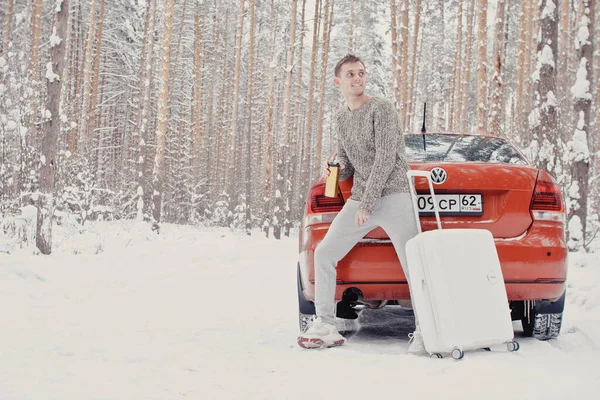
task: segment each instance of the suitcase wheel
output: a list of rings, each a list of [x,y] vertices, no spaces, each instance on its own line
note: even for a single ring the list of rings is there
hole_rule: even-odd
[[[439,353],[434,353],[430,355],[430,358],[436,358],[440,359],[444,357]]]
[[[459,360],[463,358],[464,356],[464,352],[461,350],[457,348],[456,348],[454,349],[453,349],[451,354],[452,356],[455,360]]]
[[[518,342],[514,341],[509,341],[511,342],[507,342],[507,348],[509,352],[514,352],[519,350],[520,348],[520,346]]]

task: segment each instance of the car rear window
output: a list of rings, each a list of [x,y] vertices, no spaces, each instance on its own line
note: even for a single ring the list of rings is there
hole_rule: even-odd
[[[527,165],[528,163],[514,146],[503,139],[499,138],[479,135],[458,135],[436,134],[425,134],[426,146],[426,150],[423,149],[423,135],[415,134],[405,135],[406,151],[410,162],[479,162],[502,163],[523,165]]]

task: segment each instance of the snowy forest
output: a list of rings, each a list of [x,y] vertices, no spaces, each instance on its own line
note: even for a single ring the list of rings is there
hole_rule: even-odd
[[[561,185],[567,206],[568,245],[572,251],[584,250],[599,230],[600,186],[600,89],[600,55],[596,46],[600,37],[600,8],[591,0],[189,0],[0,0],[0,222],[6,230],[24,206],[37,206],[36,244],[43,254],[51,253],[52,225],[71,219],[81,226],[91,220],[136,219],[146,221],[159,233],[161,223],[219,225],[245,231],[259,229],[278,239],[299,225],[310,184],[322,173],[322,165],[334,149],[332,115],[341,105],[341,96],[332,81],[334,64],[348,52],[364,59],[369,77],[368,94],[395,99],[403,132],[420,132],[423,103],[427,103],[427,130],[465,132],[505,137],[518,146],[537,167],[550,171]]]

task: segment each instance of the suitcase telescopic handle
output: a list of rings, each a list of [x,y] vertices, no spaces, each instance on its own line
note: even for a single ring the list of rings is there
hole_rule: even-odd
[[[429,188],[432,198],[434,212],[437,223],[438,229],[442,229],[442,227],[434,191],[433,184],[432,179],[431,181],[430,171],[410,170],[407,173],[409,183],[410,193],[412,199],[418,233],[422,233],[419,216],[419,211],[417,201],[417,195],[413,178],[422,177],[427,179]]]

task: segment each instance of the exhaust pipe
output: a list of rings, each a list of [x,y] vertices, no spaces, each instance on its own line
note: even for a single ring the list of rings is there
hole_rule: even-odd
[[[387,304],[388,300],[374,300],[376,301],[369,300],[365,300],[362,292],[360,289],[352,287],[347,289],[342,296],[342,300],[350,303],[354,303],[363,305],[371,309],[378,309],[383,307]]]

